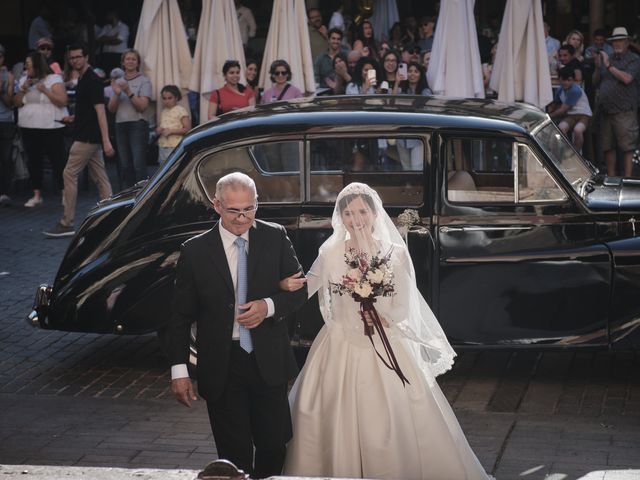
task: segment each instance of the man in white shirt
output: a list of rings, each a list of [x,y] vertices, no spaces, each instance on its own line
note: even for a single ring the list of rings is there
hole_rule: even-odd
[[[547,53],[548,60],[551,72],[551,75],[555,75],[557,70],[556,66],[557,66],[558,51],[561,45],[559,40],[550,36],[550,27],[548,22],[544,21],[545,44]]]
[[[101,46],[102,52],[100,65],[106,72],[110,72],[113,68],[117,68],[121,66],[121,55],[128,49],[129,33],[129,28],[125,23],[120,20],[118,13],[114,10],[107,13],[106,18],[107,22],[96,36],[96,43]]]
[[[240,0],[235,0],[237,15],[243,46],[246,47],[250,39],[255,37],[257,26],[252,11],[248,7],[244,6]]]

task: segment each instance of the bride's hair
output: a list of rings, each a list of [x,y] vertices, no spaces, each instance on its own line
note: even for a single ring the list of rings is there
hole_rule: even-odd
[[[338,201],[338,207],[340,214],[344,211],[351,202],[357,198],[362,198],[367,204],[373,213],[376,213],[376,208],[374,199],[371,196],[364,193],[352,193],[342,196]]]

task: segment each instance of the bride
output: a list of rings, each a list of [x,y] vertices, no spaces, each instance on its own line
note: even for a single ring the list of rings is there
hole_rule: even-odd
[[[288,447],[284,474],[299,476],[325,476],[351,478],[446,479],[489,479],[467,442],[454,414],[434,378],[451,368],[455,355],[436,319],[418,290],[412,263],[402,238],[384,209],[378,194],[366,184],[350,183],[338,196],[332,220],[333,233],[319,249],[319,255],[307,275],[309,296],[318,291],[320,307],[325,323],[314,341],[305,364],[290,393],[294,431]],[[280,282],[283,289],[294,290],[302,286],[306,278],[294,276]]]

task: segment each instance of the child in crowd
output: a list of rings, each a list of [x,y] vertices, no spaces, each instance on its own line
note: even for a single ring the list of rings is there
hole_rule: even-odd
[[[571,67],[567,66],[559,70],[559,76],[561,87],[557,91],[554,98],[554,110],[550,113],[550,117],[556,121],[562,132],[570,138],[570,133],[573,132],[573,144],[578,151],[581,151],[584,141],[584,133],[588,125],[589,120],[592,114],[588,99],[583,89],[575,83],[575,70]]]
[[[161,91],[163,107],[159,126],[156,128],[156,132],[159,136],[158,142],[159,152],[159,164],[164,163],[174,148],[179,144],[183,137],[191,128],[191,120],[187,111],[184,107],[178,104],[182,97],[181,93],[178,87],[174,85],[166,85]]]

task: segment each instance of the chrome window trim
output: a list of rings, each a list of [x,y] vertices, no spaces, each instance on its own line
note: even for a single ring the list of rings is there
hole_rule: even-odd
[[[536,200],[519,200],[519,189],[516,198],[517,204],[562,204],[568,201],[569,197],[564,189],[559,184],[556,179],[545,165],[545,163],[541,161],[539,157],[532,148],[528,144],[521,142],[515,142],[518,149],[522,147],[526,148],[535,159],[549,177],[564,196],[564,198],[559,200],[557,199],[544,200],[540,199]]]

